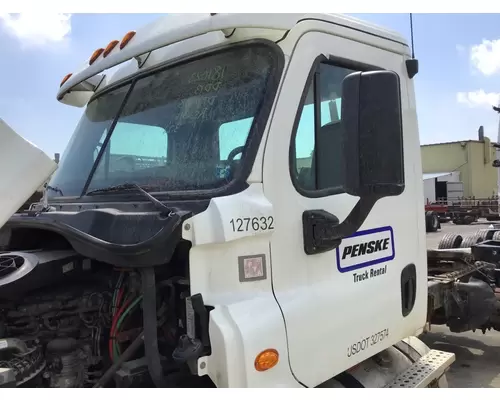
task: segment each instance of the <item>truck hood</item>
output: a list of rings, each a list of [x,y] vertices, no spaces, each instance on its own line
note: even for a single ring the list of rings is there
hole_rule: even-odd
[[[4,225],[9,218],[44,184],[57,168],[58,165],[48,156],[33,144],[26,140],[15,132],[15,131],[0,118],[0,222],[0,227]]]

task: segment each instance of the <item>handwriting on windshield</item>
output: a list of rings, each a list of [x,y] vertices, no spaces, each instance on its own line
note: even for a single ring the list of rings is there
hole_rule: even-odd
[[[134,106],[132,113],[137,113],[159,107],[165,107],[164,111],[154,113],[162,119],[157,124],[170,133],[183,129],[193,132],[198,129],[206,129],[206,123],[217,125],[232,120],[240,120],[253,115],[257,112],[261,100],[266,89],[266,83],[271,66],[267,58],[255,56],[255,50],[242,51],[236,58],[237,62],[233,62],[233,55],[228,62],[226,55],[221,54],[211,59],[219,63],[210,65],[206,68],[199,68],[204,64],[197,61],[184,65],[182,69],[174,69],[159,73],[145,86],[140,89],[141,95],[137,94],[140,99]]]
[[[218,82],[223,81],[226,68],[225,66],[221,66],[217,66],[200,71],[193,72],[188,80],[188,84],[203,82],[203,83],[212,82]]]

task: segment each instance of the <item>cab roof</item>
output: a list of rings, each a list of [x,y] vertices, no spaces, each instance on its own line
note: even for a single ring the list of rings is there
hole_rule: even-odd
[[[391,42],[400,46],[408,47],[406,40],[398,33],[352,17],[340,14],[307,14],[289,13],[287,14],[171,14],[161,17],[140,29],[136,32],[132,31],[128,33],[128,42],[125,41],[126,34],[121,42],[113,41],[114,45],[106,56],[103,51],[92,63],[88,62],[83,69],[73,74],[68,74],[63,81],[58,91],[57,98],[61,102],[81,107],[85,105],[97,88],[101,85],[105,78],[102,72],[135,58],[139,62],[143,61],[162,48],[192,39],[202,39],[208,35],[217,33],[221,40],[227,39],[235,30],[244,29],[250,29],[254,32],[253,36],[259,36],[259,32],[265,38],[270,36],[270,32],[281,37],[288,31],[304,21],[313,21],[324,22],[367,34],[385,41]]]

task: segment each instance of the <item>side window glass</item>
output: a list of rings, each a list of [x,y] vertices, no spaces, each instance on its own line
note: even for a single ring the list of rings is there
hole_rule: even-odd
[[[304,104],[300,113],[300,119],[293,140],[294,149],[292,161],[294,178],[297,186],[302,190],[313,191],[338,187],[342,184],[343,153],[341,147],[341,96],[342,81],[346,76],[356,71],[328,64],[320,64],[313,79],[310,84]]]
[[[313,165],[315,145],[315,133],[314,110],[314,86],[310,85],[304,106],[303,106],[295,137],[295,158],[293,161],[295,165],[295,177],[297,182],[302,189],[311,190],[315,190],[315,169]]]

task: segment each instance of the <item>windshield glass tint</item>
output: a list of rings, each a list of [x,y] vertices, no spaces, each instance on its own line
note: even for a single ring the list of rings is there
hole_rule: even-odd
[[[274,50],[263,45],[254,45],[250,47],[242,47],[211,55],[138,79],[134,83],[107,93],[92,101],[88,106],[64,154],[59,168],[49,185],[60,189],[65,196],[81,196],[93,164],[98,162],[87,191],[125,183],[155,186],[154,191],[179,191],[211,189],[223,186],[237,177],[245,158],[245,147],[253,127],[259,125],[261,130],[264,124],[254,124],[265,94],[267,83],[273,71]],[[103,145],[112,130],[107,144],[103,149]],[[58,195],[51,191],[50,196]]]

